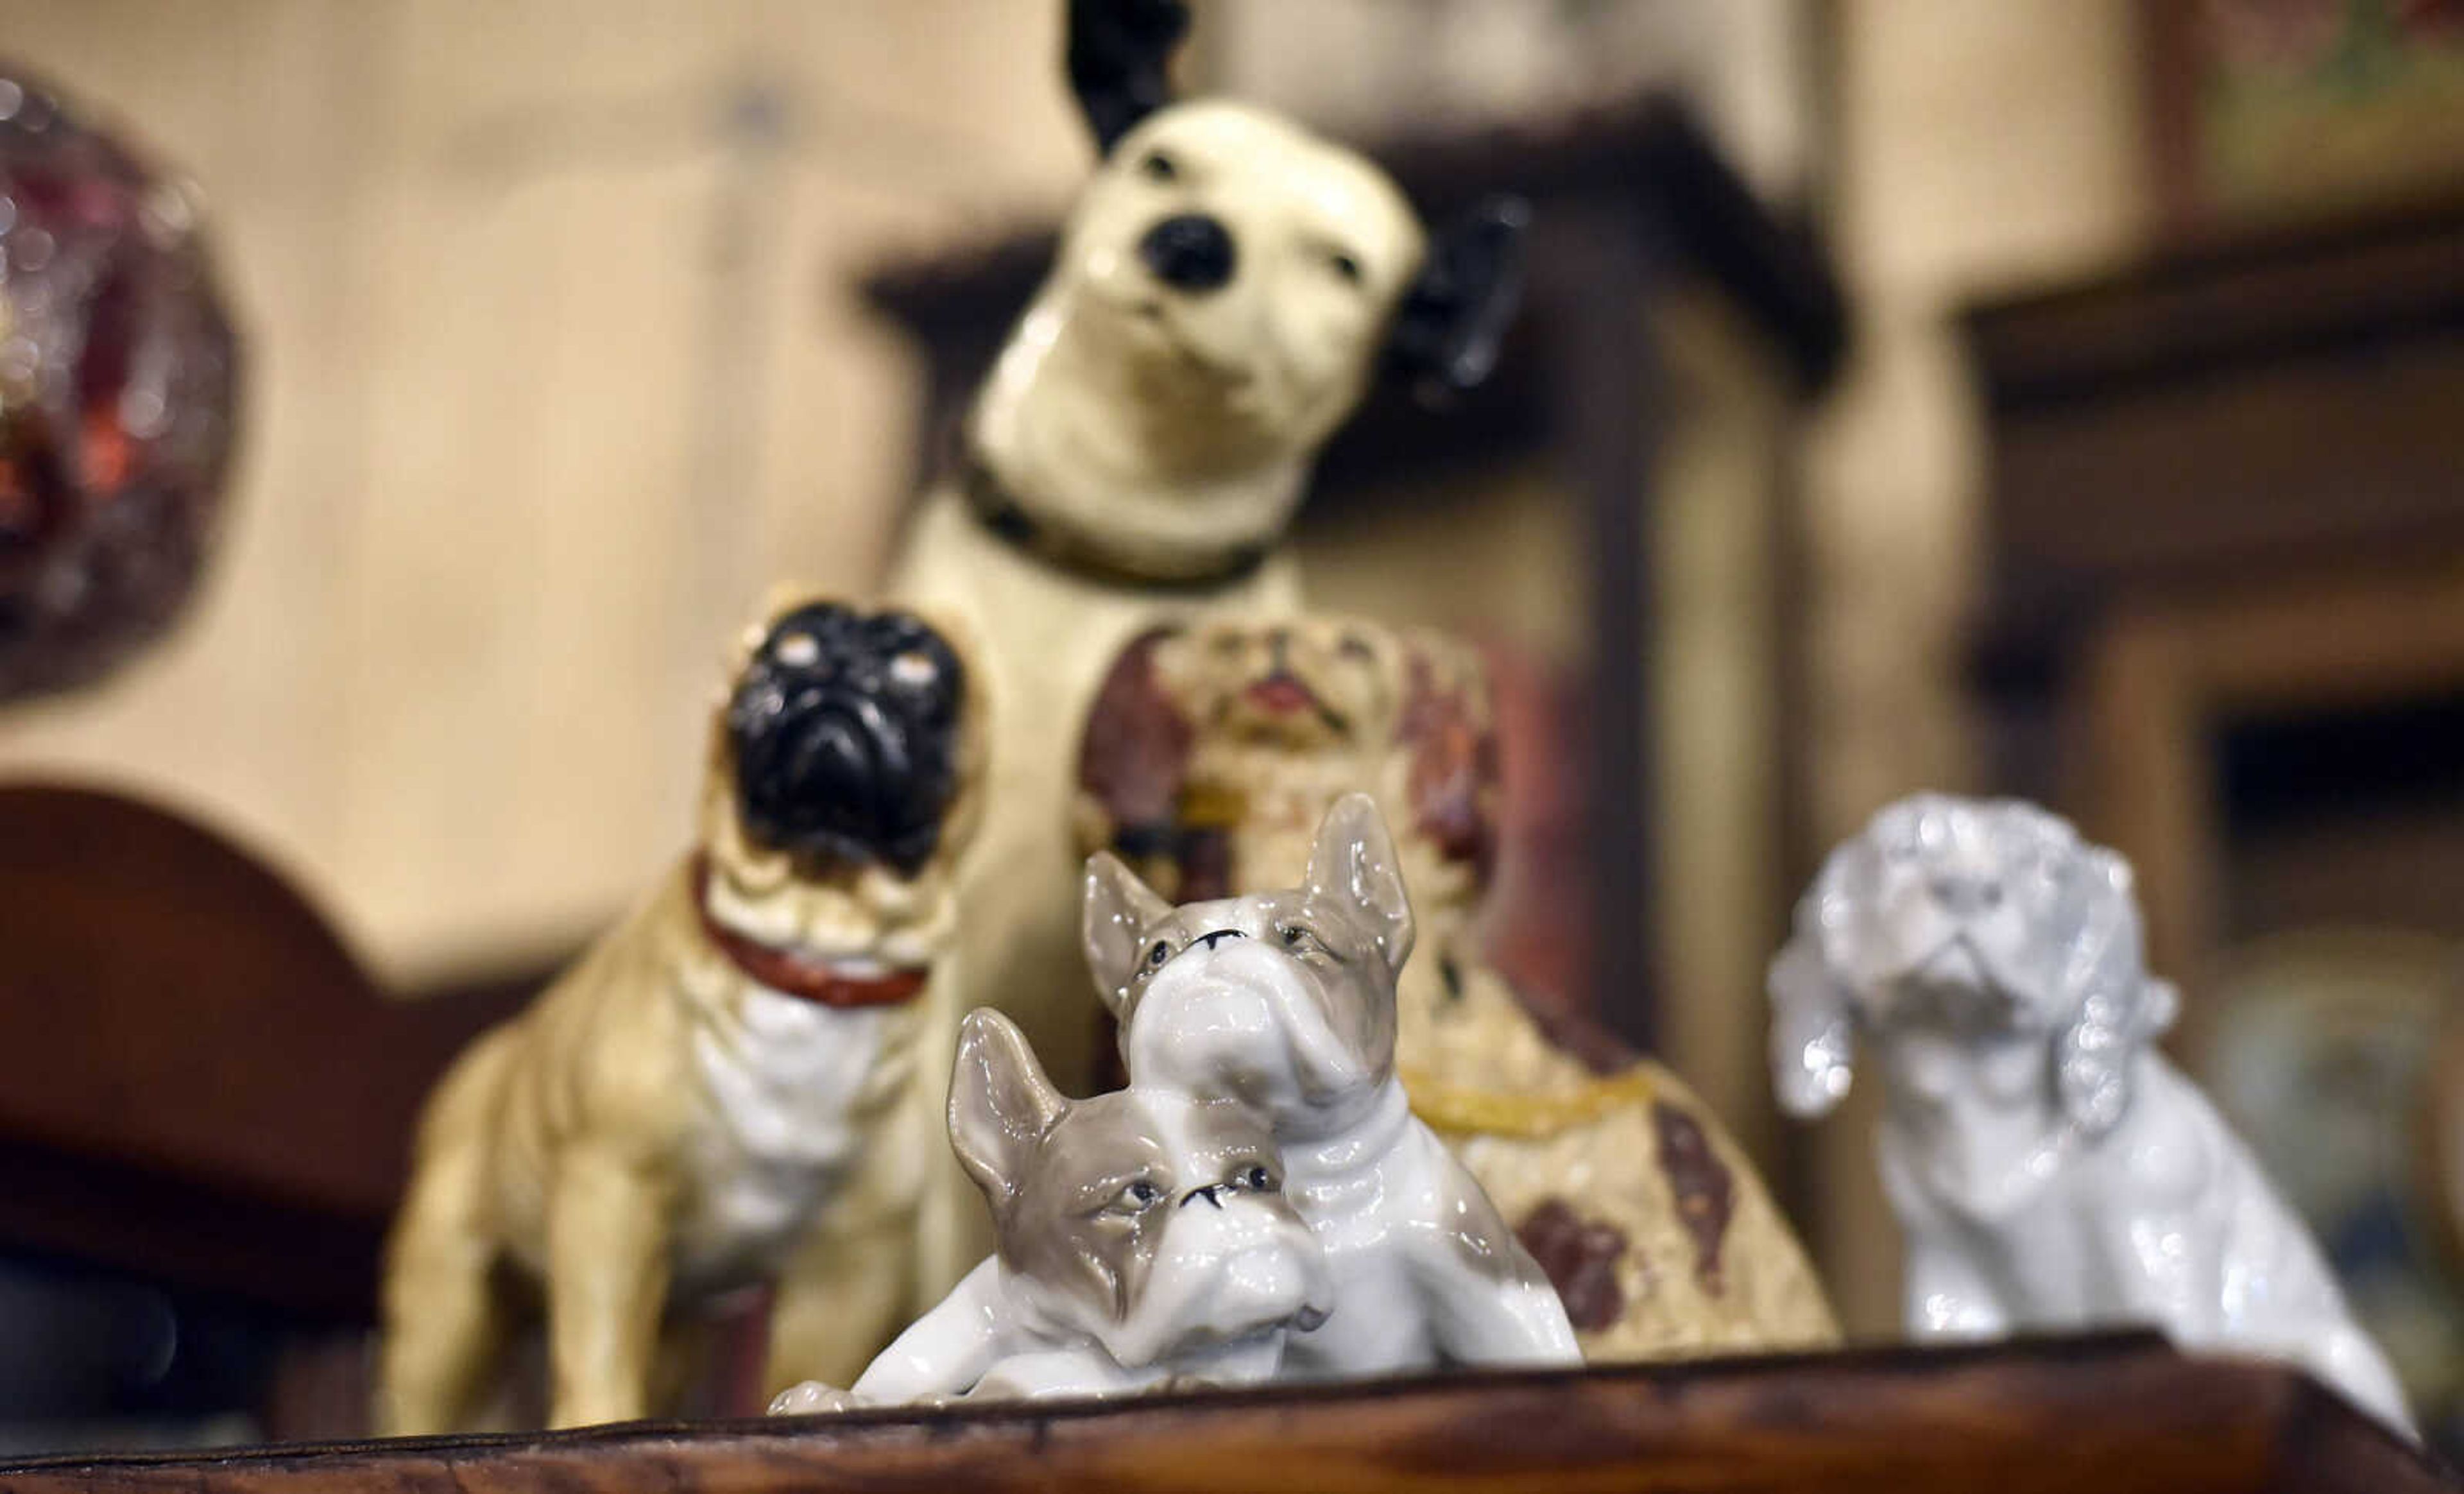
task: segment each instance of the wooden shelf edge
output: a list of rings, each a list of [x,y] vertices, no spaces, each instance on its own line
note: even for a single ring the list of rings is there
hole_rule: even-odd
[[[1824,1354],[1159,1396],[1117,1404],[1012,1404],[701,1425],[637,1423],[560,1433],[245,1450],[197,1456],[139,1455],[0,1464],[0,1487],[20,1494],[179,1489],[184,1494],[260,1494],[307,1488],[400,1494],[663,1489],[686,1494],[931,1488],[1213,1491],[1238,1488],[1736,1491],[1784,1488],[2036,1491],[2364,1490],[2456,1489],[2464,1485],[2295,1371],[2263,1362],[2184,1358],[2152,1334],[2120,1334],[1963,1348],[1885,1348]]]

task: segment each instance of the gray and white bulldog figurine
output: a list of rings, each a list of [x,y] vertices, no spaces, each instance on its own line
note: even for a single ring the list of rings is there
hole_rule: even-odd
[[[1094,1024],[1077,961],[1074,891],[1079,854],[1070,821],[1078,739],[1099,682],[1124,645],[1155,626],[1211,613],[1283,614],[1300,606],[1298,573],[1283,541],[1320,448],[1384,370],[1432,388],[1467,388],[1487,375],[1517,297],[1522,204],[1498,202],[1432,231],[1390,177],[1366,157],[1269,112],[1226,99],[1174,100],[1165,72],[1189,18],[1177,0],[1070,0],[1068,77],[1104,158],[1065,225],[1051,271],[1002,349],[964,423],[962,460],[923,498],[889,580],[894,599],[957,618],[980,641],[994,720],[982,825],[960,870],[960,1012],[994,1004],[1020,1022],[1067,1087],[1090,1079]],[[971,1191],[953,1175],[919,1249],[940,1290],[983,1253]]]
[[[1173,909],[1109,853],[1089,861],[1082,932],[1098,987],[1119,1020],[1122,1049],[1134,1089],[1240,1095],[1267,1113],[1286,1162],[1286,1193],[1326,1248],[1335,1310],[1324,1325],[1289,1339],[1286,1354],[1296,1374],[1368,1374],[1452,1365],[1574,1366],[1581,1354],[1558,1296],[1473,1178],[1411,1110],[1394,1067],[1397,977],[1413,946],[1413,917],[1390,836],[1372,799],[1356,792],[1336,802],[1320,824],[1302,887]]]
[[[1283,1195],[1282,1163],[1264,1114],[1238,1099],[1133,1089],[1072,1102],[1051,1087],[1021,1031],[995,1011],[978,1009],[964,1022],[948,1107],[951,1145],[991,1207],[1000,1247],[874,1361],[847,1394],[812,1382],[781,1393],[771,1410],[794,1413],[954,1397],[1111,1395],[1189,1383],[1238,1384],[1272,1379],[1282,1366],[1287,1333],[1323,1323],[1331,1306],[1325,1252]]]
[[[2399,1386],[2376,1345],[2355,1325],[2315,1243],[2210,1103],[2153,1045],[2176,1009],[2173,987],[2146,973],[2129,867],[2110,850],[2082,843],[2069,824],[2029,803],[1918,795],[1888,806],[1832,854],[1796,911],[1794,937],[1771,966],[1773,1078],[1782,1107],[1802,1117],[1826,1113],[1848,1090],[1855,1049],[1862,1044],[1881,1066],[1887,1094],[1878,1145],[1883,1181],[1905,1236],[1905,1323],[1917,1338],[1976,1337],[2127,1322],[2154,1323],[2186,1347],[2246,1351],[2295,1360],[2408,1436],[2411,1430]]]

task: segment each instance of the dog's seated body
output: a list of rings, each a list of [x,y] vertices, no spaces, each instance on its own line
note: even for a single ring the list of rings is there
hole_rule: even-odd
[[[1066,1088],[1086,1088],[1096,1032],[1077,964],[1072,896],[1078,859],[1067,818],[1078,733],[1105,668],[1128,640],[1159,624],[1211,613],[1275,614],[1298,606],[1298,578],[1281,544],[1319,448],[1385,366],[1436,384],[1469,385],[1485,374],[1514,291],[1510,251],[1521,217],[1493,209],[1433,238],[1391,179],[1365,158],[1267,112],[1222,100],[1170,101],[1163,69],[1188,19],[1175,0],[1072,0],[1069,75],[1106,158],[1067,221],[1052,270],[1003,348],[966,419],[957,469],[925,497],[892,569],[891,596],[962,619],[979,640],[996,719],[982,830],[960,869],[965,991],[952,1011],[993,1004],[1020,1021]],[[952,1171],[923,1251],[952,1282],[984,1252],[972,1193]]]
[[[992,1209],[999,1249],[895,1341],[845,1395],[819,1384],[795,1387],[772,1404],[781,1414],[942,1398],[1117,1395],[1173,1385],[1251,1383],[1272,1378],[1282,1367],[1287,1333],[1323,1322],[1331,1304],[1323,1248],[1282,1193],[1282,1163],[1265,1116],[1240,1100],[1132,1089],[1072,1102],[1052,1088],[1018,1028],[993,1011],[972,1013],[963,1027],[948,1107],[952,1148]]]
[[[1089,862],[1083,933],[1099,989],[1119,1019],[1122,1050],[1133,1087],[1239,1095],[1267,1111],[1285,1157],[1287,1195],[1327,1249],[1335,1312],[1324,1326],[1292,1339],[1287,1354],[1300,1373],[1366,1374],[1453,1364],[1542,1365],[1580,1363],[1580,1351],[1556,1293],[1471,1175],[1418,1117],[1395,1073],[1396,981],[1413,946],[1413,918],[1391,839],[1371,799],[1352,794],[1328,811],[1300,885],[1286,890],[1172,908],[1108,853]]]
[[[758,634],[715,726],[699,851],[517,1019],[479,1039],[441,1082],[422,1119],[407,1199],[389,1243],[379,1423],[389,1434],[441,1433],[467,1425],[516,1318],[497,1274],[506,1267],[541,1285],[548,1322],[551,1420],[561,1425],[637,1417],[649,1411],[661,1337],[694,1302],[774,1277],[773,1378],[852,1373],[894,1329],[914,1299],[911,1240],[939,1095],[916,1074],[931,984],[944,978],[955,912],[951,867],[971,817],[979,745],[966,666],[944,635],[912,616],[813,604],[786,611]]]
[[[2401,1393],[2379,1349],[2354,1325],[2318,1247],[2210,1103],[2153,1045],[2175,1011],[2172,987],[2145,973],[2129,868],[2109,850],[2080,843],[2071,825],[2027,803],[1918,796],[1889,806],[1833,854],[1797,910],[1795,937],[1772,964],[1774,1077],[1783,1106],[1801,1116],[1822,1113],[1845,1094],[1856,1046],[1869,1047],[1882,1066],[1886,1094],[1879,1146],[1883,1181],[1906,1238],[1905,1325],[1918,1337],[1971,1337],[2130,1322],[2155,1323],[2187,1347],[2243,1351],[2295,1359],[2392,1425],[2410,1431]]]
[[[1543,1015],[1485,956],[1480,922],[1497,839],[1499,762],[1485,670],[1473,650],[1428,630],[1397,630],[1362,620],[1312,615],[1290,619],[1213,621],[1153,635],[1125,652],[1107,680],[1081,756],[1079,821],[1088,849],[1111,848],[1176,901],[1196,901],[1289,887],[1305,873],[1316,825],[1342,794],[1370,792],[1386,811],[1414,904],[1419,950],[1398,977],[1396,1066],[1415,1110],[1463,1161],[1556,1285],[1589,1361],[1831,1345],[1838,1334],[1820,1285],[1786,1219],[1725,1125],[1675,1074],[1566,1015]]]

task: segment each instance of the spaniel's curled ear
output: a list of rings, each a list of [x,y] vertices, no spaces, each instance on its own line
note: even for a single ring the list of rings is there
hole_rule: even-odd
[[[2142,934],[2127,864],[2107,850],[2091,851],[2092,902],[2074,966],[2084,987],[2071,1023],[2057,1036],[2054,1051],[2056,1089],[2064,1113],[2084,1133],[2094,1138],[2111,1131],[2128,1110],[2133,1060],[2170,1026],[2178,1008],[2178,995],[2171,983],[2151,978],[2145,969]]]
[[[1814,1119],[1829,1111],[1847,1095],[1853,1075],[1854,1033],[1846,994],[1834,978],[1823,955],[1817,929],[1801,926],[1768,969],[1767,987],[1772,1005],[1771,1053],[1774,1089],[1781,1108],[1792,1116]]]

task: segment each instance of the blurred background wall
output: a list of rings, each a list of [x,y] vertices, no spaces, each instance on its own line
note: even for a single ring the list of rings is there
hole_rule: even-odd
[[[861,589],[878,571],[907,470],[913,400],[895,341],[856,313],[850,286],[863,266],[1054,211],[1088,161],[1054,71],[1055,8],[1039,5],[518,4],[245,0],[211,6],[12,1],[0,7],[6,48],[127,126],[202,183],[255,364],[228,546],[193,625],[171,648],[101,692],[10,714],[0,727],[6,771],[105,780],[176,802],[267,849],[316,890],[384,973],[407,985],[563,953],[627,902],[684,841],[708,695],[727,641],[775,579]]]

